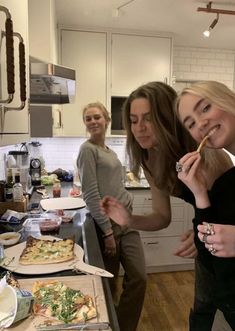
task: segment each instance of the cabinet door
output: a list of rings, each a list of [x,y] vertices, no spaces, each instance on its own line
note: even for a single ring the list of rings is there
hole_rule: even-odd
[[[0,131],[2,134],[0,140],[0,145],[10,144],[22,141],[21,137],[28,137],[29,128],[28,111],[28,101],[23,110],[10,110],[5,112],[5,117],[2,112],[0,127]],[[13,23],[13,31],[19,33],[23,38],[25,46],[26,72],[26,77],[27,101],[29,93],[28,60],[28,1],[24,0],[20,1],[16,0],[2,0],[0,5],[9,9]],[[8,97],[7,88],[6,63],[6,37],[1,33],[0,40],[0,99],[4,100]],[[21,106],[20,96],[19,69],[19,38],[14,35],[14,55],[15,77],[15,92],[13,101],[4,106],[14,108]],[[5,32],[5,23],[6,15],[0,10],[0,30]]]
[[[140,36],[136,35],[120,34],[113,33],[112,38],[112,95],[119,96],[128,96],[132,90],[145,83],[152,81],[160,81],[169,82],[171,74],[172,38],[168,37]]]
[[[63,65],[74,68],[76,71],[76,99],[74,104],[63,105],[63,114],[62,118],[63,126],[63,136],[84,136],[86,131],[82,118],[82,108],[87,104],[91,102],[99,101],[106,105],[106,85],[107,69],[106,65],[107,51],[107,37],[106,33],[81,31],[62,30],[61,33],[62,38],[61,43],[61,61]]]

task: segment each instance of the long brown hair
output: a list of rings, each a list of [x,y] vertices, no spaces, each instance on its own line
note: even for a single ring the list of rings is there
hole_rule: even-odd
[[[170,193],[177,191],[176,185],[180,186],[175,169],[175,163],[185,154],[196,149],[196,143],[179,121],[174,111],[174,105],[177,95],[174,89],[162,82],[151,82],[141,86],[132,92],[123,105],[123,120],[125,128],[127,132],[127,152],[129,156],[131,169],[137,178],[140,172],[140,167],[148,171],[154,179],[156,185],[159,189],[163,189]],[[148,164],[149,151],[141,147],[136,140],[131,130],[130,111],[132,101],[138,98],[144,98],[148,100],[150,105],[150,113],[152,125],[157,138],[158,144],[156,148],[157,157],[158,161],[155,165],[151,165],[151,170]]]

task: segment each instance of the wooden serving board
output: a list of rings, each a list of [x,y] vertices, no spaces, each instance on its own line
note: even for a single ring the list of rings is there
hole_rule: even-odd
[[[59,277],[55,279],[61,281],[66,285],[74,289],[81,290],[85,294],[89,295],[93,298],[95,306],[97,310],[97,317],[91,319],[90,322],[104,322],[109,323],[109,320],[107,311],[105,298],[102,284],[100,276],[88,275],[81,275],[77,276],[73,276]],[[39,316],[34,316],[32,315],[24,320],[20,321],[11,327],[8,328],[8,330],[17,331],[36,331],[35,326],[36,326],[45,322],[46,318]],[[36,280],[50,280],[53,278],[35,278],[31,279],[20,279],[19,281],[21,289],[25,289],[31,292],[33,284]]]

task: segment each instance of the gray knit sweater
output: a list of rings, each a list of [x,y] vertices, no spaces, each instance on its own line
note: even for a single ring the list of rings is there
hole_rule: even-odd
[[[99,204],[101,199],[106,195],[112,196],[119,200],[124,206],[130,209],[132,204],[132,196],[125,188],[122,182],[122,165],[114,151],[110,149],[105,149],[94,144],[89,141],[85,141],[81,146],[77,160],[77,165],[79,170],[82,188],[83,197],[91,214],[103,232],[105,232],[112,227],[110,220],[100,212],[100,208]]]

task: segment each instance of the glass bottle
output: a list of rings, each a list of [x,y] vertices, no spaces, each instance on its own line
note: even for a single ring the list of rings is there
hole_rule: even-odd
[[[21,175],[17,174],[15,176],[15,184],[13,186],[13,201],[15,202],[19,202],[23,201],[23,187],[21,183],[20,182],[20,176]]]
[[[53,195],[54,199],[56,197],[60,197],[61,195],[61,184],[59,180],[56,180],[54,184],[53,185],[52,192],[53,190]]]
[[[12,201],[13,201],[13,186],[14,184],[13,179],[12,170],[13,169],[9,168],[7,170],[7,181],[5,189],[5,200],[9,202]]]

